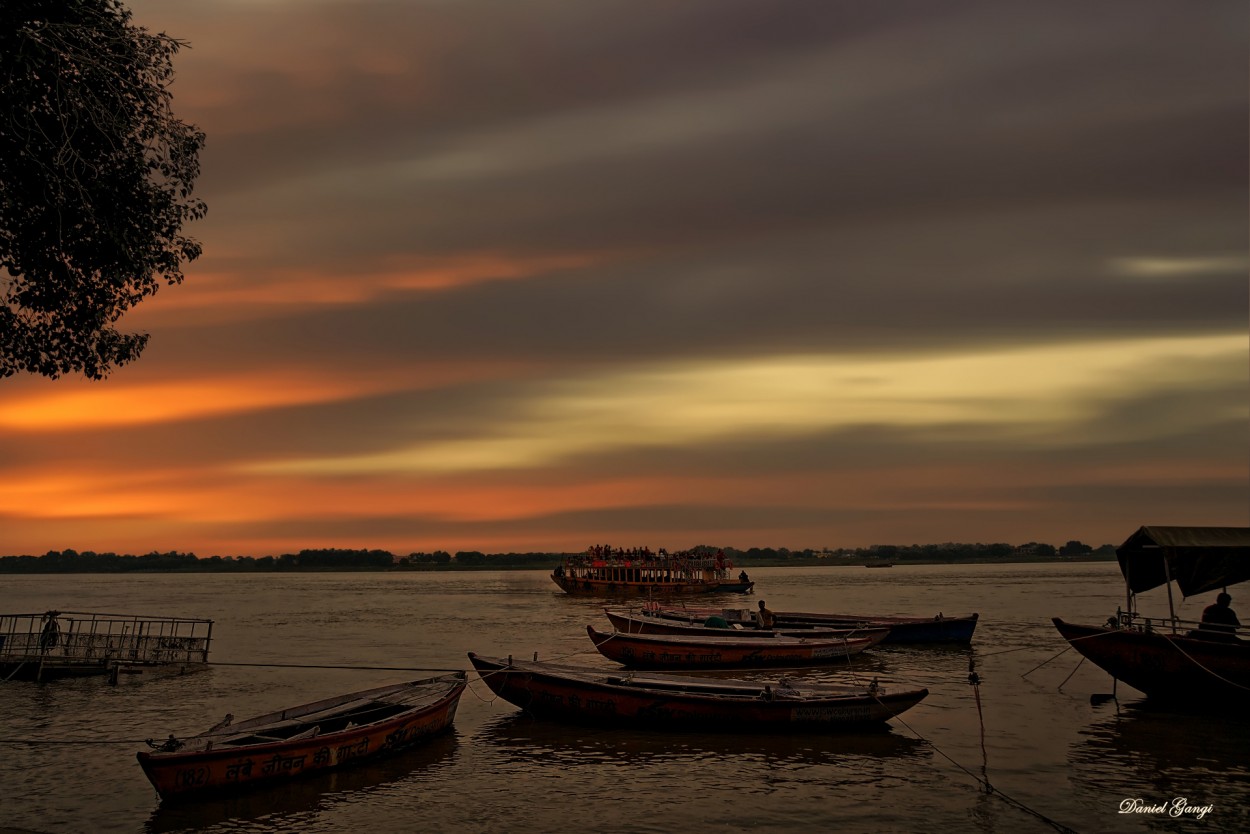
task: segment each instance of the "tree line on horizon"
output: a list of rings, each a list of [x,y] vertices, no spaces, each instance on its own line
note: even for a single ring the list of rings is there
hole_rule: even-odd
[[[551,568],[569,554],[554,552],[497,553],[489,554],[478,551],[460,551],[453,554],[446,551],[413,552],[401,557],[387,550],[324,548],[272,556],[215,556],[202,558],[191,552],[154,552],[138,555],[73,550],[49,551],[41,556],[17,555],[0,557],[0,573],[85,573],[193,571],[202,572],[263,572],[324,570],[412,570],[490,568]],[[1004,561],[1012,557],[1047,558],[1112,558],[1116,549],[1111,544],[1095,548],[1073,539],[1060,547],[1034,542],[1018,546],[1000,543],[980,544],[875,545],[864,548],[842,548],[834,550],[752,548],[741,550],[730,547],[696,546],[693,551],[710,555],[722,551],[737,567],[764,566],[810,565],[832,562],[862,561],[866,564],[947,561]]]

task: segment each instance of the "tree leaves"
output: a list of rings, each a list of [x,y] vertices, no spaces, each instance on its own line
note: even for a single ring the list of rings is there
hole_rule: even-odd
[[[123,334],[114,327],[123,314],[162,285],[182,282],[182,264],[200,256],[200,244],[182,233],[183,223],[204,217],[206,205],[192,195],[205,134],[174,116],[169,85],[173,78],[172,58],[184,44],[131,24],[131,13],[116,0],[6,0],[0,6],[0,267],[0,378],[24,371],[52,377],[76,372],[96,380],[139,356],[149,338],[144,334]]]

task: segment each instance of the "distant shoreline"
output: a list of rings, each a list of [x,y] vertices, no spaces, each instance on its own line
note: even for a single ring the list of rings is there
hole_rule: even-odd
[[[222,563],[173,567],[139,566],[88,567],[21,564],[17,566],[5,563],[6,557],[0,557],[0,575],[108,574],[216,574],[407,573],[551,570],[557,565],[557,560],[547,564],[504,564],[442,565],[412,564],[384,566],[372,565],[350,566],[285,566],[262,567],[250,565],[227,565]],[[1116,562],[1115,556],[1087,555],[1081,556],[1047,557],[1014,556],[1005,558],[927,559],[900,559],[891,563],[874,565],[862,559],[835,557],[781,561],[735,561],[733,569],[836,567],[858,567],[880,569],[905,568],[909,566],[966,565],[1054,564]]]

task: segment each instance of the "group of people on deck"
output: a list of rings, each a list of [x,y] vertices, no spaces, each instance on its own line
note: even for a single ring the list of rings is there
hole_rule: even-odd
[[[624,559],[629,558],[647,561],[656,558],[683,557],[694,555],[694,551],[680,551],[670,554],[663,548],[659,548],[657,552],[653,552],[649,547],[636,547],[628,549],[618,547],[614,548],[610,545],[593,545],[588,548],[586,555],[591,557],[603,559]]]
[[[653,552],[649,547],[617,548],[606,544],[590,546],[584,554],[572,560],[576,563],[586,564],[594,560],[621,560],[636,561],[645,564],[656,562],[701,560],[706,559],[710,560],[717,570],[723,570],[730,566],[723,549],[714,554],[708,551],[692,550],[677,551],[670,553],[663,548]]]

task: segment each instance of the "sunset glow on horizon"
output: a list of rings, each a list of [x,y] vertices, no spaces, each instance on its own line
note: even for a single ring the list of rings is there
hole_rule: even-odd
[[[835,3],[771,10],[747,3],[697,2],[677,15],[669,6],[590,0],[589,4],[224,2],[195,7],[134,1],[135,22],[191,43],[176,61],[175,110],[208,134],[199,188],[210,214],[186,230],[205,246],[182,286],[164,287],[120,324],[153,334],[144,356],[100,383],[23,377],[0,380],[0,515],[6,556],[63,549],[263,556],[323,547],[502,552],[577,551],[598,540],[676,549],[698,545],[807,548],[962,542],[1117,544],[1141,524],[1250,525],[1250,301],[1244,57],[1226,10],[1115,3],[1093,12],[1042,4],[958,2],[928,11]]]

